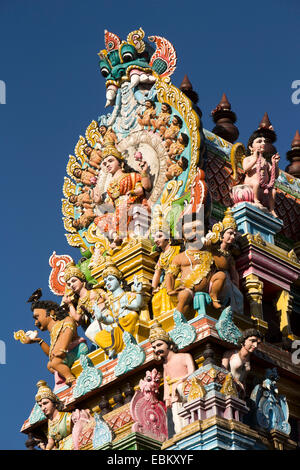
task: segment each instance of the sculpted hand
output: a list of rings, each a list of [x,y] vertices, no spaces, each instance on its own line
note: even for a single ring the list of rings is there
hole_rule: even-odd
[[[280,159],[280,155],[277,153],[273,155],[271,159],[272,163],[274,162],[278,164]]]
[[[141,293],[142,291],[143,286],[141,282],[138,282],[138,280],[137,276],[134,276],[133,290],[138,293]]]

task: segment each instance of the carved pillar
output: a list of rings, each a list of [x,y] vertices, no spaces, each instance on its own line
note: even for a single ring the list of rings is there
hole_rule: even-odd
[[[292,304],[293,298],[287,290],[281,290],[283,291],[279,294],[276,306],[280,316],[280,330],[285,338],[286,336],[292,340],[296,339],[292,333],[290,323],[290,315],[292,311]]]
[[[254,274],[248,274],[244,280],[244,284],[246,291],[247,298],[250,306],[250,310],[251,318],[255,323],[257,328],[263,333],[268,329],[268,324],[263,319],[262,299],[263,295],[263,282],[259,280],[258,276]]]

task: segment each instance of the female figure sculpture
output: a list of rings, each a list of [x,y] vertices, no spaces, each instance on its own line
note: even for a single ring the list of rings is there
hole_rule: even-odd
[[[112,204],[115,213],[108,213],[97,217],[94,221],[102,233],[106,234],[116,244],[123,238],[127,231],[132,218],[132,209],[133,205],[141,204],[148,207],[145,191],[151,191],[152,185],[150,177],[148,173],[148,165],[144,162],[139,162],[142,171],[139,173],[129,167],[121,153],[112,145],[107,145],[102,152],[102,161],[101,168],[112,176],[109,183],[105,195],[94,194],[94,202],[97,204]]]

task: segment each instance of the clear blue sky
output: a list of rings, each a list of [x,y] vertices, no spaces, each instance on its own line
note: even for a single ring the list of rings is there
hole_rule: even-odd
[[[67,244],[61,214],[62,187],[68,155],[73,153],[79,135],[84,133],[89,123],[104,112],[105,94],[104,80],[98,69],[98,51],[104,47],[104,29],[114,32],[125,40],[128,33],[141,26],[147,35],[162,35],[172,42],[178,53],[178,67],[171,80],[178,87],[186,73],[199,95],[204,127],[210,131],[214,126],[209,112],[218,104],[224,91],[238,116],[239,140],[245,143],[266,110],[278,136],[277,147],[281,157],[281,169],[287,165],[285,154],[300,123],[300,106],[291,102],[291,83],[300,78],[299,61],[300,53],[299,38],[300,8],[298,0],[233,1],[227,2],[217,0],[213,2],[166,0],[105,2],[101,0],[0,0],[0,79],[6,83],[6,105],[0,104],[0,143],[2,184],[1,188],[3,205],[1,229],[2,264],[1,275],[1,315],[0,340],[5,341],[7,365],[0,365],[0,449],[24,449],[25,437],[18,432],[23,422],[28,416],[34,403],[37,380],[46,379],[53,386],[53,380],[46,368],[47,359],[37,345],[24,345],[13,340],[13,331],[33,329],[33,322],[29,306],[25,301],[36,288],[42,287],[45,298],[54,298],[48,288],[49,265],[48,260],[54,249],[59,254],[68,253],[77,260],[80,256],[78,251]]]

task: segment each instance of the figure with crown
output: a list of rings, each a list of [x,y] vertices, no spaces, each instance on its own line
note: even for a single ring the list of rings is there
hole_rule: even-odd
[[[141,204],[148,208],[147,202],[146,191],[151,191],[152,185],[146,162],[138,162],[141,166],[141,172],[139,173],[128,165],[126,161],[122,155],[113,144],[109,144],[102,150],[102,160],[101,167],[104,172],[110,176],[110,180],[106,189],[106,194],[96,194],[94,197],[94,202],[99,205],[103,204],[107,205],[111,203],[113,212],[96,217],[94,221],[100,232],[108,236],[116,245],[126,236],[129,225],[132,219],[132,213],[131,209],[134,205]]]
[[[71,262],[66,265],[64,273],[64,278],[66,285],[66,289],[62,301],[68,308],[70,317],[74,319],[77,324],[83,327],[84,331],[90,325],[94,313],[93,311],[93,307],[96,302],[100,304],[104,302],[105,298],[105,292],[101,289],[88,284],[85,274],[76,266],[74,262]]]
[[[178,415],[178,410],[179,412],[185,400],[183,392],[184,384],[186,380],[195,370],[195,365],[192,356],[188,353],[179,353],[176,345],[171,339],[169,335],[156,320],[150,329],[149,340],[157,360],[163,360],[164,400],[167,409],[168,427],[169,439],[175,433],[179,433],[183,425],[182,419]]]
[[[135,336],[137,323],[139,318],[139,313],[143,306],[142,285],[135,277],[131,292],[126,292],[122,286],[123,274],[111,260],[107,259],[102,275],[106,288],[109,292],[106,298],[105,304],[94,305],[94,313],[95,319],[92,325],[86,331],[86,336],[104,350],[111,359],[124,349],[123,332],[126,331]]]
[[[176,306],[176,296],[169,296],[166,289],[165,278],[166,273],[173,259],[180,251],[180,245],[172,245],[169,225],[168,225],[161,215],[154,218],[151,228],[151,234],[157,250],[160,252],[159,258],[155,266],[154,274],[152,280],[152,309],[154,317],[158,317],[161,313],[173,310]]]
[[[192,213],[189,221],[186,216],[182,229],[184,238],[186,242],[186,247],[185,251],[175,256],[167,272],[166,281],[167,291],[169,295],[177,294],[178,298],[177,309],[181,314],[187,314],[189,307],[196,292],[205,292],[209,293],[213,303],[213,307],[218,310],[223,309],[230,301],[234,311],[243,312],[243,297],[241,293],[238,289],[238,276],[231,250],[237,234],[236,230],[237,226],[229,208],[227,210],[223,221],[215,224],[204,240],[197,233],[197,225],[198,221],[193,218]],[[181,274],[180,285],[175,289],[175,282],[179,274]]]
[[[88,410],[76,410],[72,412],[63,411],[64,405],[62,401],[58,398],[56,394],[52,392],[50,388],[45,381],[41,380],[37,383],[38,391],[35,397],[36,402],[48,420],[47,441],[46,443],[42,442],[39,443],[39,447],[43,450],[54,450],[58,449],[65,450],[78,450],[78,437],[82,431],[82,429],[89,421],[92,424],[93,419]]]

